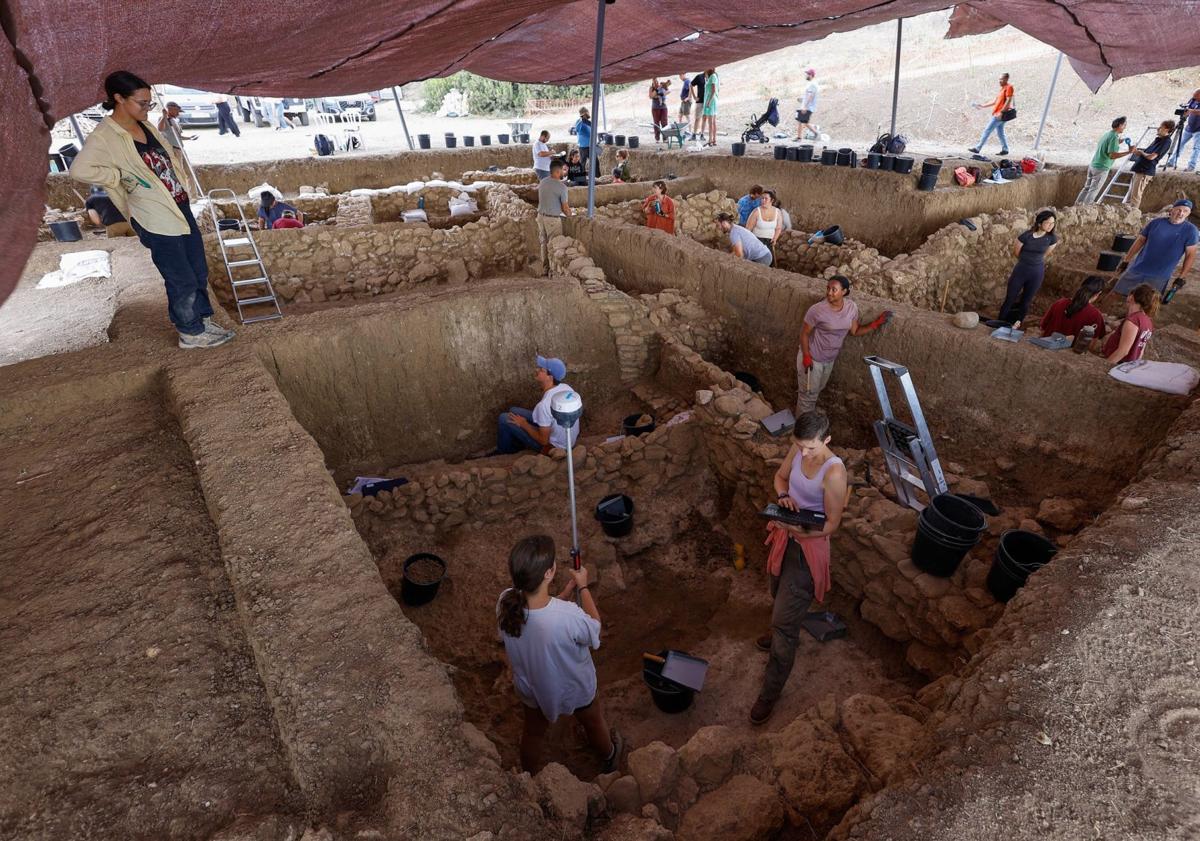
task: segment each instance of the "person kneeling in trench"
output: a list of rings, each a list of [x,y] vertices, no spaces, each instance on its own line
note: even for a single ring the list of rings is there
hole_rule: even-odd
[[[798,390],[796,416],[815,409],[821,392],[830,379],[835,362],[847,334],[857,336],[877,330],[887,324],[892,315],[891,311],[885,311],[873,321],[864,326],[859,324],[859,312],[855,302],[846,298],[850,290],[850,280],[842,275],[834,275],[827,283],[825,299],[810,307],[805,313],[797,362]]]
[[[578,422],[569,431],[557,423],[550,412],[553,397],[561,392],[574,390],[562,381],[568,371],[562,359],[537,356],[535,377],[543,392],[541,399],[532,410],[512,406],[509,411],[499,415],[498,424],[497,447],[489,455],[518,453],[525,448],[546,454],[554,447],[565,449],[577,440],[581,426]]]
[[[499,630],[512,671],[514,687],[524,707],[524,726],[520,749],[522,770],[536,772],[545,734],[552,723],[564,714],[573,715],[585,730],[591,747],[603,758],[604,774],[617,769],[622,747],[621,735],[607,724],[598,694],[596,673],[590,650],[599,648],[602,625],[586,569],[570,570],[571,579],[556,598],[548,592],[556,573],[554,540],[546,535],[535,535],[521,539],[510,552],[509,565],[512,587],[502,592],[497,607]],[[569,600],[576,592],[580,597],[579,605]]]
[[[847,471],[842,461],[828,446],[831,439],[829,419],[822,411],[811,411],[798,416],[793,431],[793,444],[773,478],[779,506],[795,511],[805,510],[822,512],[826,518],[824,526],[818,532],[769,520],[768,533],[770,590],[774,600],[771,632],[755,641],[759,649],[770,653],[760,693],[750,712],[750,722],[755,725],[763,724],[770,716],[793,667],[802,622],[812,601],[822,602],[830,586],[830,537],[839,528],[849,492]]]

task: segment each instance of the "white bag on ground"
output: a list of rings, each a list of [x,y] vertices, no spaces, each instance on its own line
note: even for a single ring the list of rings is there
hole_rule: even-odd
[[[460,193],[458,196],[452,197],[448,200],[450,218],[471,215],[478,213],[478,204],[465,193]]]
[[[1200,382],[1200,374],[1191,366],[1181,363],[1141,360],[1115,365],[1109,372],[1112,377],[1122,382],[1171,394],[1188,395]]]
[[[41,289],[52,288],[70,285],[87,278],[95,277],[112,278],[109,252],[102,250],[89,250],[64,254],[60,259],[60,268],[43,276],[35,288]]]
[[[247,196],[249,200],[256,202],[260,202],[262,192],[268,191],[274,194],[277,201],[283,201],[284,197],[282,192],[275,188],[267,182],[263,182],[262,184],[252,188],[249,190]]]
[[[401,217],[404,222],[427,222],[428,218],[424,209],[412,209],[408,210],[402,211]]]

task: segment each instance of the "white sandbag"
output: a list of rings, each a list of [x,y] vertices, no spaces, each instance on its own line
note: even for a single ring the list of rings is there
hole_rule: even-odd
[[[418,192],[424,188],[426,182],[420,181],[413,181],[405,186],[405,191],[410,194]]]
[[[421,209],[404,210],[401,215],[401,217],[404,222],[427,222],[428,218],[425,210]]]
[[[1181,363],[1141,360],[1115,365],[1109,372],[1112,377],[1122,382],[1170,394],[1187,395],[1200,383],[1200,374],[1191,366]]]
[[[87,278],[96,277],[108,278],[112,276],[111,271],[110,254],[105,250],[90,250],[68,253],[61,256],[59,269],[43,276],[35,287],[41,289],[61,287],[73,284]]]
[[[431,188],[448,187],[448,182],[444,180],[438,179],[432,179],[434,180],[427,181],[425,185],[426,187]]]
[[[449,213],[452,218],[461,216],[472,215],[478,213],[478,204],[465,193],[461,193],[457,196],[448,199]]]
[[[353,197],[359,197],[363,196],[370,197],[379,194],[379,190],[371,188],[356,188],[349,191],[349,195]]]
[[[268,191],[274,194],[276,200],[281,201],[284,199],[283,193],[268,183],[264,181],[262,184],[252,188],[248,191],[247,198],[251,201],[260,202],[262,192]]]

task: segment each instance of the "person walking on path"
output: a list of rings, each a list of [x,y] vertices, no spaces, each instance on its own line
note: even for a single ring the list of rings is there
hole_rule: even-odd
[[[692,101],[692,90],[690,78],[685,74],[679,74],[680,92],[680,99],[678,109],[677,121],[685,130],[690,122],[690,118]]]
[[[1174,276],[1174,288],[1181,288],[1195,261],[1200,234],[1195,225],[1188,221],[1194,205],[1188,198],[1176,200],[1167,216],[1154,219],[1144,227],[1118,268],[1120,277],[1113,290],[1115,294],[1126,295],[1142,283],[1148,284],[1161,295],[1166,295],[1168,285]],[[1182,267],[1175,271],[1182,257]]]
[[[722,212],[716,216],[716,224],[720,231],[729,237],[731,253],[740,258],[752,261],[768,267],[772,265],[773,257],[769,249],[747,229],[740,225],[735,224],[732,214]]]
[[[662,230],[670,234],[675,235],[676,212],[674,201],[667,193],[667,186],[665,181],[660,180],[653,182],[653,192],[643,200],[642,208],[646,218],[647,227]]]
[[[217,110],[219,135],[223,135],[230,131],[236,137],[240,137],[240,130],[235,121],[232,115],[227,96],[219,94],[214,97],[214,104]]]
[[[707,71],[703,71],[692,76],[691,85],[692,99],[694,103],[694,118],[690,140],[694,140],[702,136],[704,120],[703,111],[704,92],[706,87]]]
[[[1126,204],[1139,208],[1145,188],[1156,174],[1157,165],[1170,148],[1172,134],[1177,126],[1174,120],[1166,120],[1160,124],[1155,137],[1148,147],[1132,151],[1134,160],[1131,166],[1132,180],[1129,193],[1125,200]]]
[[[207,293],[208,270],[203,238],[190,209],[189,197],[179,174],[183,171],[169,144],[147,120],[154,105],[150,85],[129,71],[118,71],[106,77],[104,109],[110,111],[88,138],[69,169],[71,177],[81,182],[102,187],[151,253],[152,260],[165,282],[169,318],[178,333],[178,347],[186,349],[216,347],[234,338],[235,333],[216,324],[211,318],[214,312]]]
[[[825,299],[810,307],[805,314],[797,360],[798,392],[796,417],[815,409],[821,392],[830,379],[835,362],[847,335],[858,336],[880,329],[889,321],[892,315],[891,311],[885,311],[867,325],[860,325],[858,308],[855,302],[847,297],[850,290],[850,281],[842,275],[834,275],[827,283]]]
[[[793,430],[793,440],[788,453],[772,479],[779,506],[792,511],[815,511],[825,515],[825,523],[821,529],[808,529],[772,521],[768,523],[768,570],[773,604],[770,633],[756,641],[756,647],[769,653],[761,690],[749,714],[751,724],[760,725],[768,720],[793,668],[802,622],[814,600],[822,603],[830,585],[830,537],[839,529],[849,493],[848,476],[844,463],[830,449],[830,423],[824,412],[811,411],[798,415]]]
[[[579,117],[574,127],[581,158],[586,174],[589,170],[589,161],[591,156],[593,131],[589,111],[585,106],[579,109]]]
[[[1006,295],[999,312],[999,320],[1008,322],[1015,326],[1025,320],[1030,306],[1044,279],[1045,259],[1056,247],[1059,241],[1058,236],[1054,232],[1056,221],[1055,211],[1046,209],[1037,213],[1030,229],[1020,234],[1013,244],[1013,252],[1017,259],[1007,284]]]
[[[718,102],[719,94],[719,79],[716,69],[708,69],[706,73],[706,80],[703,104],[703,114],[708,141],[707,146],[716,146]]]
[[[533,774],[538,770],[545,734],[553,723],[563,715],[573,716],[582,726],[593,749],[601,759],[604,774],[617,770],[623,745],[621,735],[607,724],[597,686],[596,672],[590,650],[599,649],[602,625],[586,568],[570,569],[570,579],[556,598],[548,592],[557,572],[554,539],[542,534],[522,538],[511,550],[508,563],[512,586],[502,593],[495,608],[499,631],[512,672],[514,689],[524,708],[524,723],[520,751],[522,769]],[[578,593],[579,605],[570,599]]]
[[[552,158],[554,158],[554,153],[548,145],[550,134],[549,130],[542,130],[532,147],[533,161],[533,167],[540,182],[550,176]]]
[[[797,113],[797,131],[795,140],[802,141],[806,139],[806,132],[810,130],[809,125],[817,105],[819,90],[819,85],[815,81],[815,69],[809,68],[804,72],[808,83],[800,100],[800,107]]]
[[[1200,88],[1193,92],[1191,99],[1185,105],[1183,118],[1186,120],[1180,142],[1172,157],[1171,166],[1177,168],[1179,158],[1186,146],[1191,143],[1192,149],[1188,163],[1184,170],[1189,172],[1195,171],[1200,154]]]
[[[1121,136],[1126,126],[1126,118],[1122,115],[1112,121],[1110,130],[1100,138],[1093,158],[1088,168],[1084,185],[1076,199],[1074,204],[1088,204],[1096,202],[1106,181],[1114,162],[1135,152],[1136,148],[1129,143],[1126,151],[1120,152]]]
[[[1005,73],[999,77],[1000,89],[996,99],[991,103],[973,103],[975,108],[991,108],[991,117],[984,130],[978,143],[974,147],[970,147],[969,151],[976,154],[980,153],[993,131],[997,134],[1002,147],[999,154],[1004,155],[1010,154],[1004,127],[1003,112],[1013,107],[1014,90],[1009,81],[1009,74]]]
[[[650,84],[649,97],[651,104],[651,114],[656,144],[661,144],[662,138],[661,130],[667,127],[669,120],[669,114],[668,103],[670,80],[661,81],[655,77]]]
[[[567,185],[562,182],[564,167],[562,160],[556,159],[551,162],[547,177],[541,179],[538,186],[538,206],[536,220],[539,238],[540,274],[549,275],[549,255],[548,242],[555,237],[563,235],[562,218],[572,214],[568,201],[569,194]]]

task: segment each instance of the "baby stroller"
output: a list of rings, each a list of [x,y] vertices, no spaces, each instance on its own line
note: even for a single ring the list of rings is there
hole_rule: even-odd
[[[742,135],[742,142],[757,141],[763,143],[769,142],[768,136],[762,131],[762,127],[768,123],[773,127],[779,125],[778,99],[772,97],[769,101],[766,111],[760,116],[752,115],[750,124]]]

